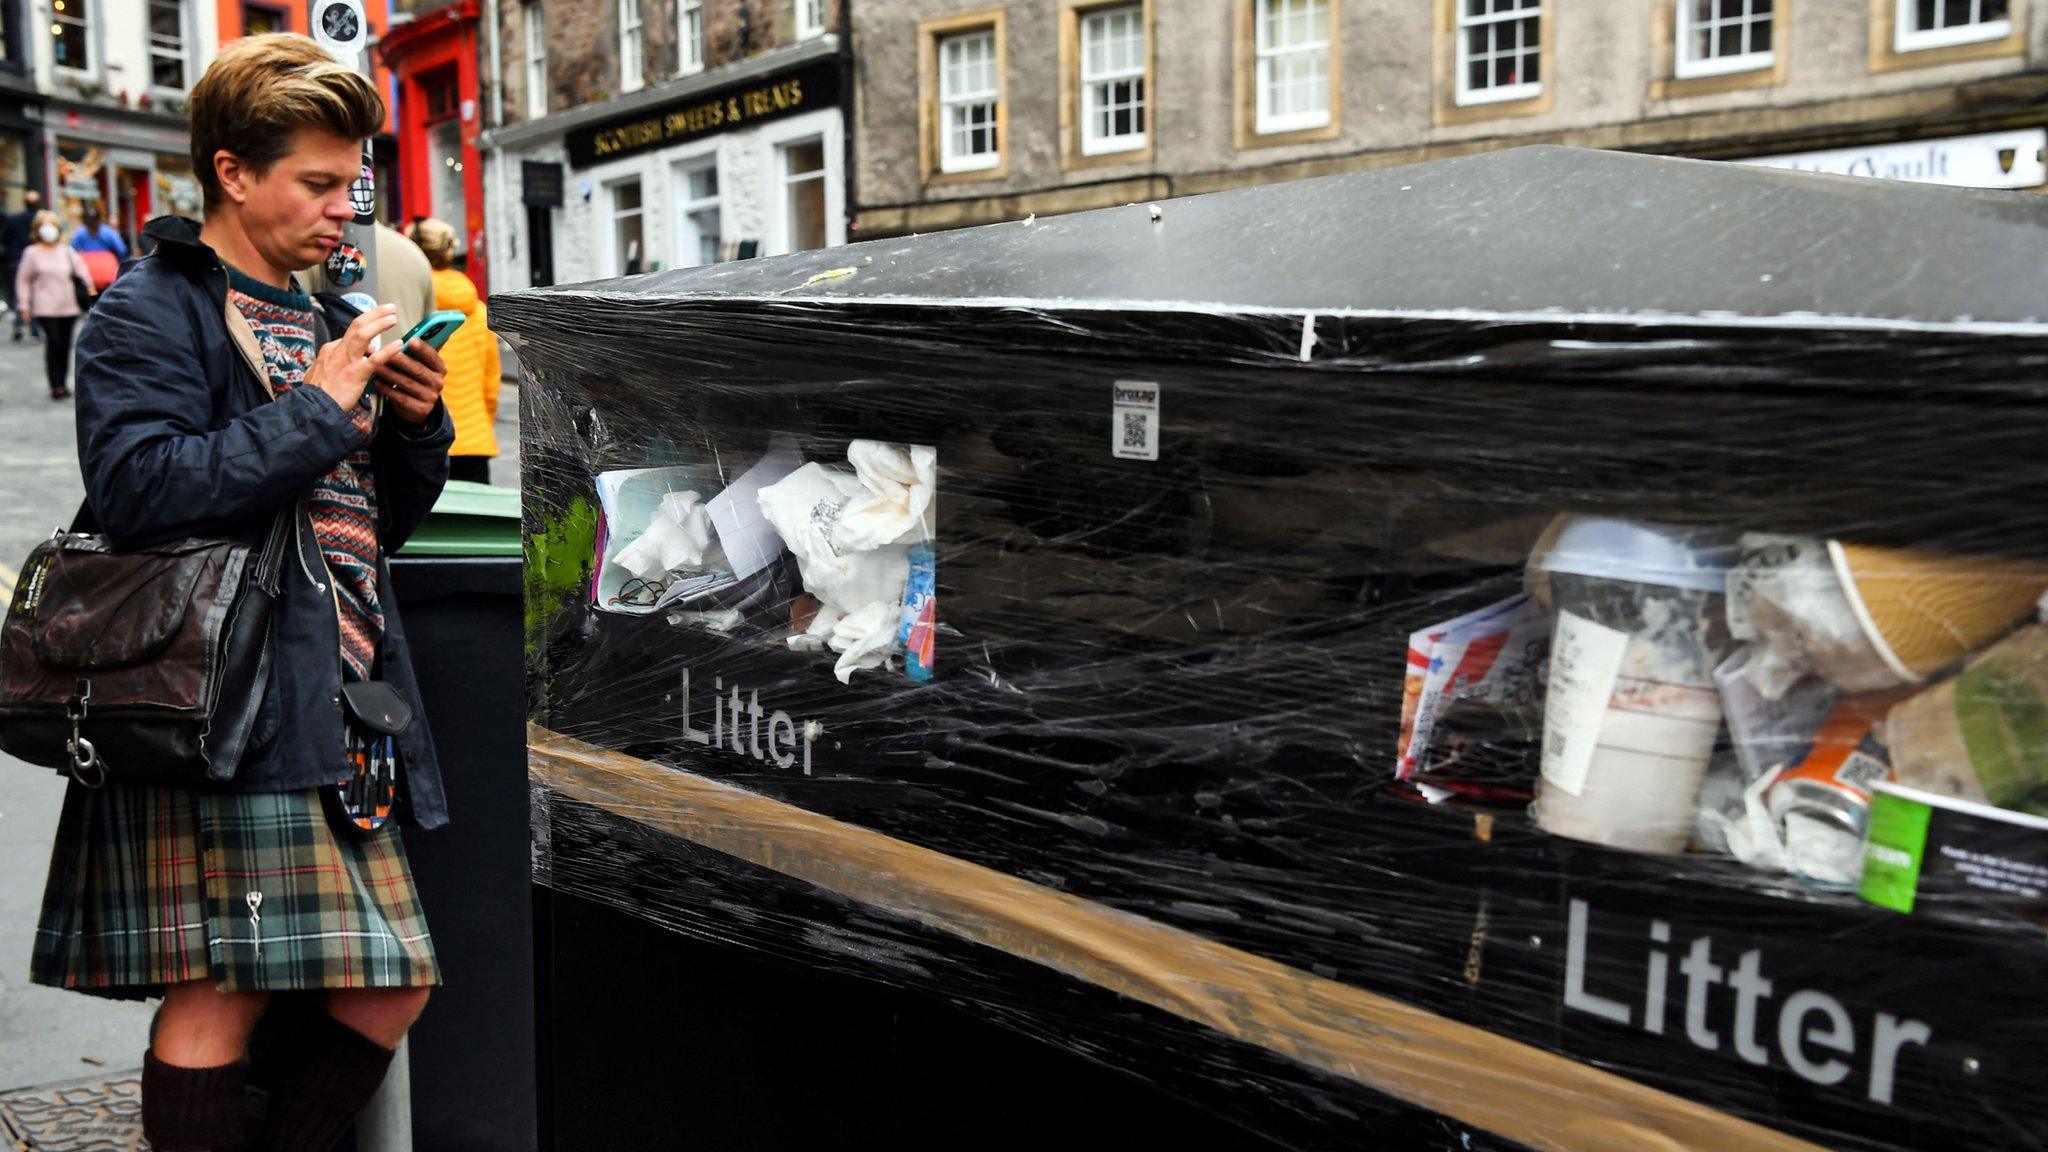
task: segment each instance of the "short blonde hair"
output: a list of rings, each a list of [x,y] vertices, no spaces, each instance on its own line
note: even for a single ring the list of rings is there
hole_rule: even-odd
[[[31,234],[37,238],[37,242],[41,242],[39,234],[41,228],[46,222],[58,228],[60,243],[65,225],[63,219],[55,212],[47,209],[43,209],[36,212],[31,221]]]
[[[407,230],[408,237],[420,248],[435,269],[452,268],[458,241],[457,234],[452,226],[437,218],[427,217],[416,220]]]
[[[206,211],[217,208],[222,194],[213,157],[226,150],[262,173],[290,151],[297,131],[311,127],[343,138],[362,140],[381,130],[386,114],[384,102],[369,80],[337,60],[309,38],[290,32],[242,38],[223,49],[193,88],[189,101],[192,162],[202,185]]]

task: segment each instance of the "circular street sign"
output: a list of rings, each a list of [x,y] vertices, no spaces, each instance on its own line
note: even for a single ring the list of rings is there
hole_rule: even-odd
[[[331,52],[348,62],[365,47],[367,26],[360,0],[318,0],[314,8],[312,26],[315,39]]]

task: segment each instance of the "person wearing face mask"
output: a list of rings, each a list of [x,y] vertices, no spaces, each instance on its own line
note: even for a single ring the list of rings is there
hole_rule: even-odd
[[[69,397],[68,379],[70,371],[73,333],[82,311],[78,303],[76,284],[91,278],[81,254],[61,242],[62,233],[57,215],[44,210],[34,219],[34,242],[20,257],[14,281],[15,295],[22,318],[39,323],[44,337],[46,374],[52,398],[59,400]]]

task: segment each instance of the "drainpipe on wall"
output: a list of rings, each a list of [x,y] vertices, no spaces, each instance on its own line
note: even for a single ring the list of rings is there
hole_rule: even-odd
[[[493,128],[503,127],[502,66],[498,0],[485,0],[485,18],[487,22],[487,49],[489,57],[489,79],[490,123]]]
[[[857,214],[856,109],[855,57],[853,51],[853,0],[841,0],[838,28],[841,86],[839,103],[842,113],[843,145],[842,149],[843,185],[842,208],[845,219],[845,233],[849,243],[861,239],[856,233]]]
[[[501,185],[503,175],[496,157],[487,152],[480,144],[477,150],[478,159],[483,166],[482,178],[479,182],[484,194],[484,232],[486,240],[486,268],[494,267],[494,253],[487,251],[493,238],[502,236],[517,243],[516,222],[504,218],[502,197],[494,195],[494,185]],[[498,0],[485,0],[486,41],[488,88],[484,96],[490,106],[487,121],[492,129],[503,127],[504,103],[502,96],[502,63]],[[509,262],[513,248],[500,242],[497,254],[506,254]]]

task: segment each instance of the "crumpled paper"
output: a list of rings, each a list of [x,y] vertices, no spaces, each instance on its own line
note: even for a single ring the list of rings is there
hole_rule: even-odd
[[[798,649],[830,649],[839,654],[834,673],[845,684],[856,671],[885,665],[896,648],[902,604],[909,573],[909,547],[931,539],[936,473],[936,449],[924,445],[902,446],[874,440],[854,440],[847,449],[852,472],[811,461],[759,493],[761,513],[796,558],[804,589],[822,605],[806,631],[788,639]]]
[[[700,565],[711,538],[712,524],[699,493],[693,490],[666,493],[646,529],[614,554],[611,561],[643,580],[659,581],[672,572]]]

